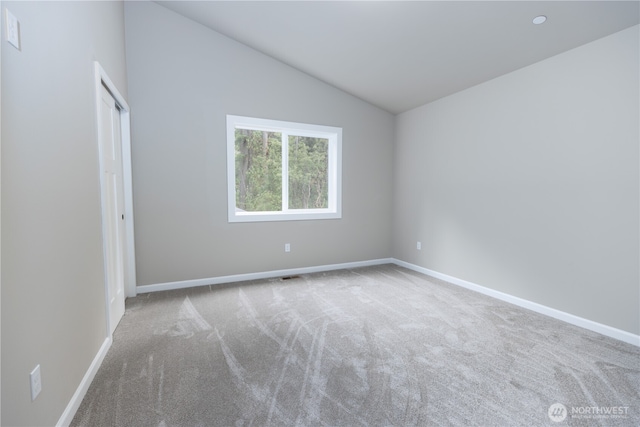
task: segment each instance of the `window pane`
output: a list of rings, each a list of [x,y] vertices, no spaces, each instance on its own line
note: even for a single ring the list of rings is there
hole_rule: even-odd
[[[289,187],[289,209],[309,209],[328,208],[328,149],[329,143],[328,139],[297,136],[289,136],[289,157],[288,161],[289,175],[288,179]]]
[[[236,210],[252,212],[263,211],[282,211],[282,145],[280,133],[241,129],[235,129],[235,140]]]
[[[289,221],[309,220],[338,219],[342,217],[341,200],[341,173],[342,129],[336,127],[227,115],[227,180],[228,184],[227,205],[229,222]]]

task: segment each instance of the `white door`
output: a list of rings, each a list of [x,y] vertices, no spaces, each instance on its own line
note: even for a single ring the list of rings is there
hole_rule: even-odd
[[[120,116],[120,111],[113,97],[106,88],[102,86],[100,108],[100,137],[103,179],[102,184],[103,224],[105,243],[106,279],[108,283],[109,325],[112,334],[125,312],[124,273],[124,210],[121,133]]]

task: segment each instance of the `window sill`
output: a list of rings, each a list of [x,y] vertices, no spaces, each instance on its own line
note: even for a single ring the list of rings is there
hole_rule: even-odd
[[[340,219],[342,216],[340,212],[323,210],[307,210],[303,213],[299,212],[235,212],[229,215],[228,220],[229,223],[245,222],[261,222],[284,221],[318,220],[336,219]]]

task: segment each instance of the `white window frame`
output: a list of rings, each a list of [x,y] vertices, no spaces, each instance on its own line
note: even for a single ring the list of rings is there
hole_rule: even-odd
[[[307,124],[231,115],[227,115],[227,167],[228,189],[228,222],[290,221],[299,220],[338,219],[342,217],[341,198],[342,176],[342,129],[337,127]],[[254,212],[240,211],[236,210],[235,153],[235,129],[246,129],[282,133],[282,211],[260,211]],[[288,145],[289,135],[328,139],[328,208],[318,209],[288,209]]]

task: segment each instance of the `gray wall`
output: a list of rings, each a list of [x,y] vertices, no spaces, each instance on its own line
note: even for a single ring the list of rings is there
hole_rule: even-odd
[[[127,88],[124,48],[123,3],[117,2],[2,2],[21,23],[22,51],[11,48],[2,37],[2,208],[2,284],[1,313],[2,425],[55,426],[106,337],[99,175],[95,117],[93,60],[98,59],[125,97]],[[30,398],[29,373],[38,363],[41,367],[43,391],[33,403]]]
[[[427,268],[636,334],[640,333],[639,256],[639,35],[637,26],[397,116],[394,176],[394,257]],[[416,241],[422,241],[422,251],[416,251]]]
[[[383,111],[153,3],[147,2],[126,2],[125,9],[127,64],[132,114],[132,148],[137,276],[138,285],[383,258],[391,256],[391,193],[394,116]],[[227,223],[226,120],[229,114],[343,127],[343,218],[339,220],[251,223]],[[291,243],[292,253],[284,253],[284,243]]]

